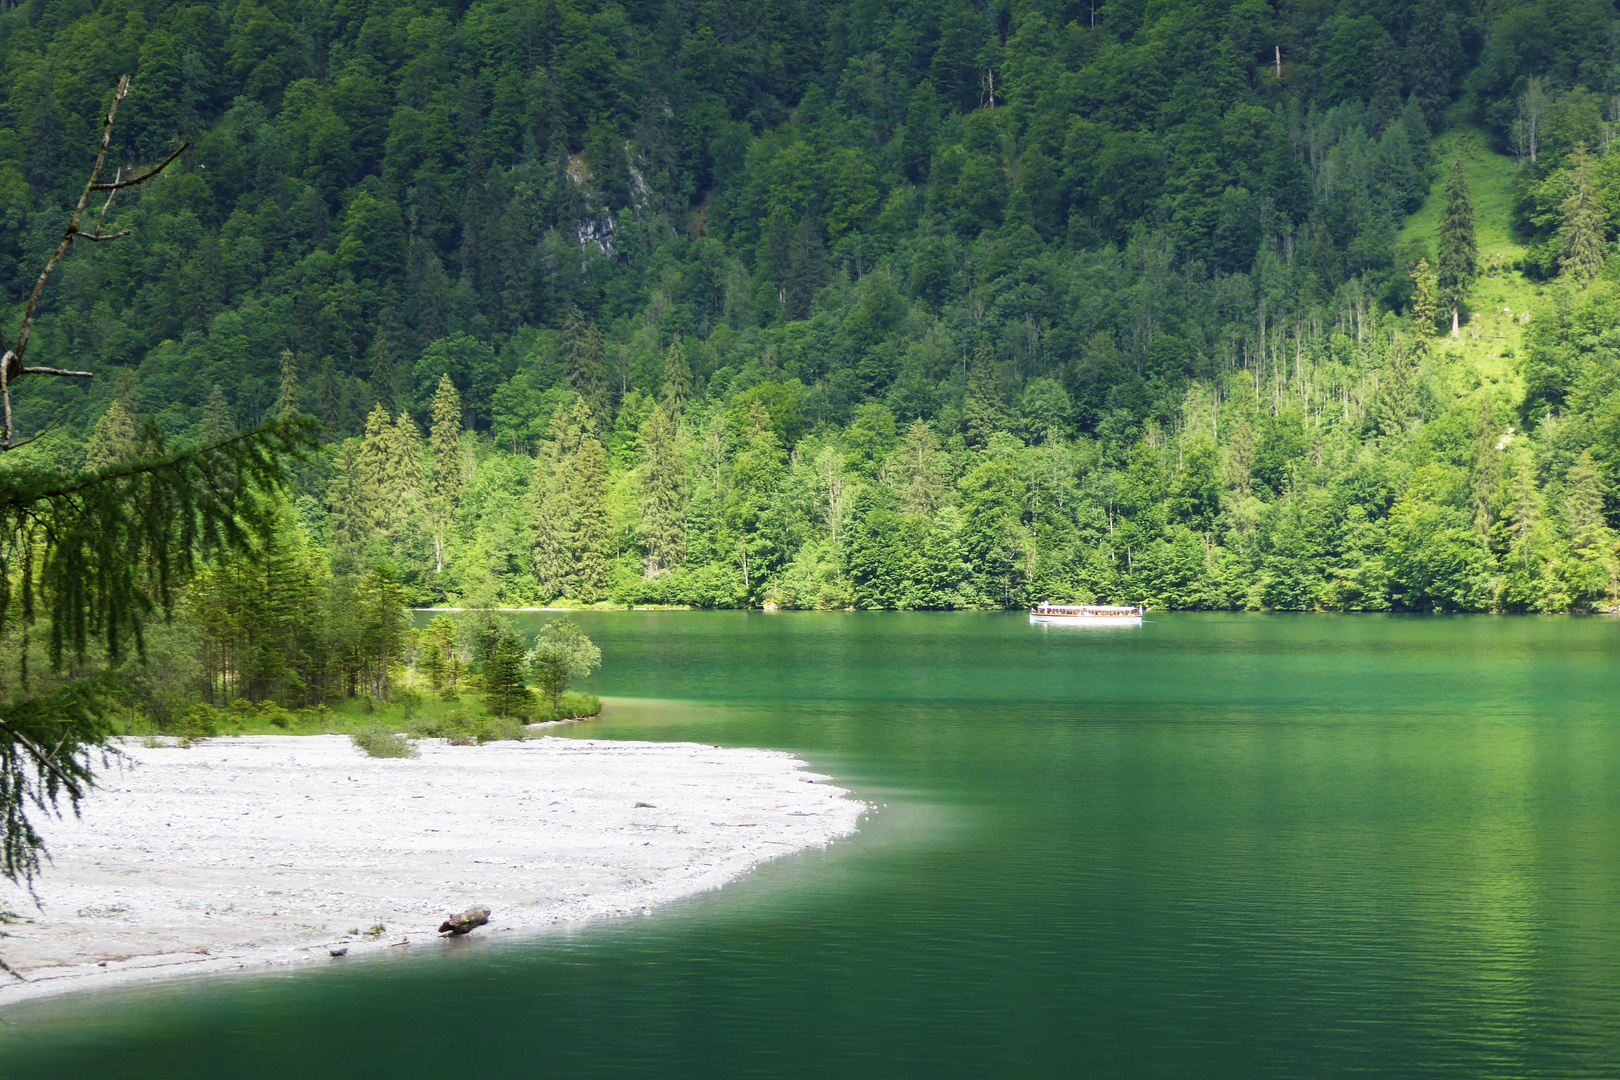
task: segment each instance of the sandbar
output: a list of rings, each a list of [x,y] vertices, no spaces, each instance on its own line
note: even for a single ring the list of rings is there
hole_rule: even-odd
[[[0,1005],[54,994],[174,975],[236,970],[269,964],[332,963],[334,949],[351,956],[435,940],[440,920],[477,903],[493,909],[483,936],[639,911],[722,885],[762,862],[849,836],[867,807],[786,752],[689,744],[546,738],[461,747],[424,739],[417,758],[369,759],[342,735],[217,738],[186,748],[123,740],[79,816],[38,821],[51,858],[35,884],[38,904],[17,886],[0,887],[0,905],[30,921],[7,927],[0,954],[27,979],[0,983]]]

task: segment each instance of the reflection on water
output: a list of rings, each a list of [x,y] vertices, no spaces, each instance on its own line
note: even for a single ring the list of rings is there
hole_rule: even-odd
[[[591,689],[612,696],[602,719],[560,730],[568,737],[705,741],[793,749],[879,807],[854,840],[771,864],[727,888],[638,917],[438,953],[297,974],[188,983],[17,1007],[0,1042],[0,1076],[264,1077],[621,1076],[1613,1076],[1620,1048],[1620,720],[1612,689],[1620,632],[1614,620],[1156,615],[1127,633],[1067,634],[1030,626],[1023,615],[606,613],[579,616],[608,659]]]

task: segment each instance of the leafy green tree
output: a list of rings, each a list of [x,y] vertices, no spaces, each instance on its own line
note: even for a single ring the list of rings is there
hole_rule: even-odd
[[[561,695],[576,682],[587,677],[601,662],[601,650],[570,619],[560,619],[547,624],[537,637],[534,647],[527,655],[527,666],[541,692],[549,698],[553,715],[559,713]]]

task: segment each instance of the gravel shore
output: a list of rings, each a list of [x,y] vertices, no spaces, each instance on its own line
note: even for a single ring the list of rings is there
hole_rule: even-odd
[[[462,748],[424,740],[417,759],[368,759],[342,735],[220,738],[190,748],[145,746],[127,739],[78,818],[40,822],[52,859],[37,882],[38,906],[18,887],[0,889],[0,904],[31,921],[10,927],[0,952],[28,981],[0,983],[0,1004],[129,981],[274,963],[329,962],[333,949],[356,954],[434,938],[441,918],[477,903],[493,908],[488,934],[643,910],[675,898],[718,887],[762,862],[851,834],[865,807],[784,752],[684,744],[542,739]]]

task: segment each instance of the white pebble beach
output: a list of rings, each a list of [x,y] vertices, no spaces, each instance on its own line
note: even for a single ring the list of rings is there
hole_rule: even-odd
[[[493,910],[485,935],[639,911],[724,884],[766,861],[853,834],[865,806],[785,752],[700,745],[549,738],[461,747],[425,739],[416,758],[369,759],[343,735],[218,738],[184,749],[125,740],[77,818],[37,819],[51,858],[35,883],[39,904],[18,887],[0,890],[0,904],[29,921],[5,928],[0,955],[27,980],[0,984],[0,1003],[167,976],[330,959],[334,949],[353,955],[432,939],[442,918],[479,903]]]

